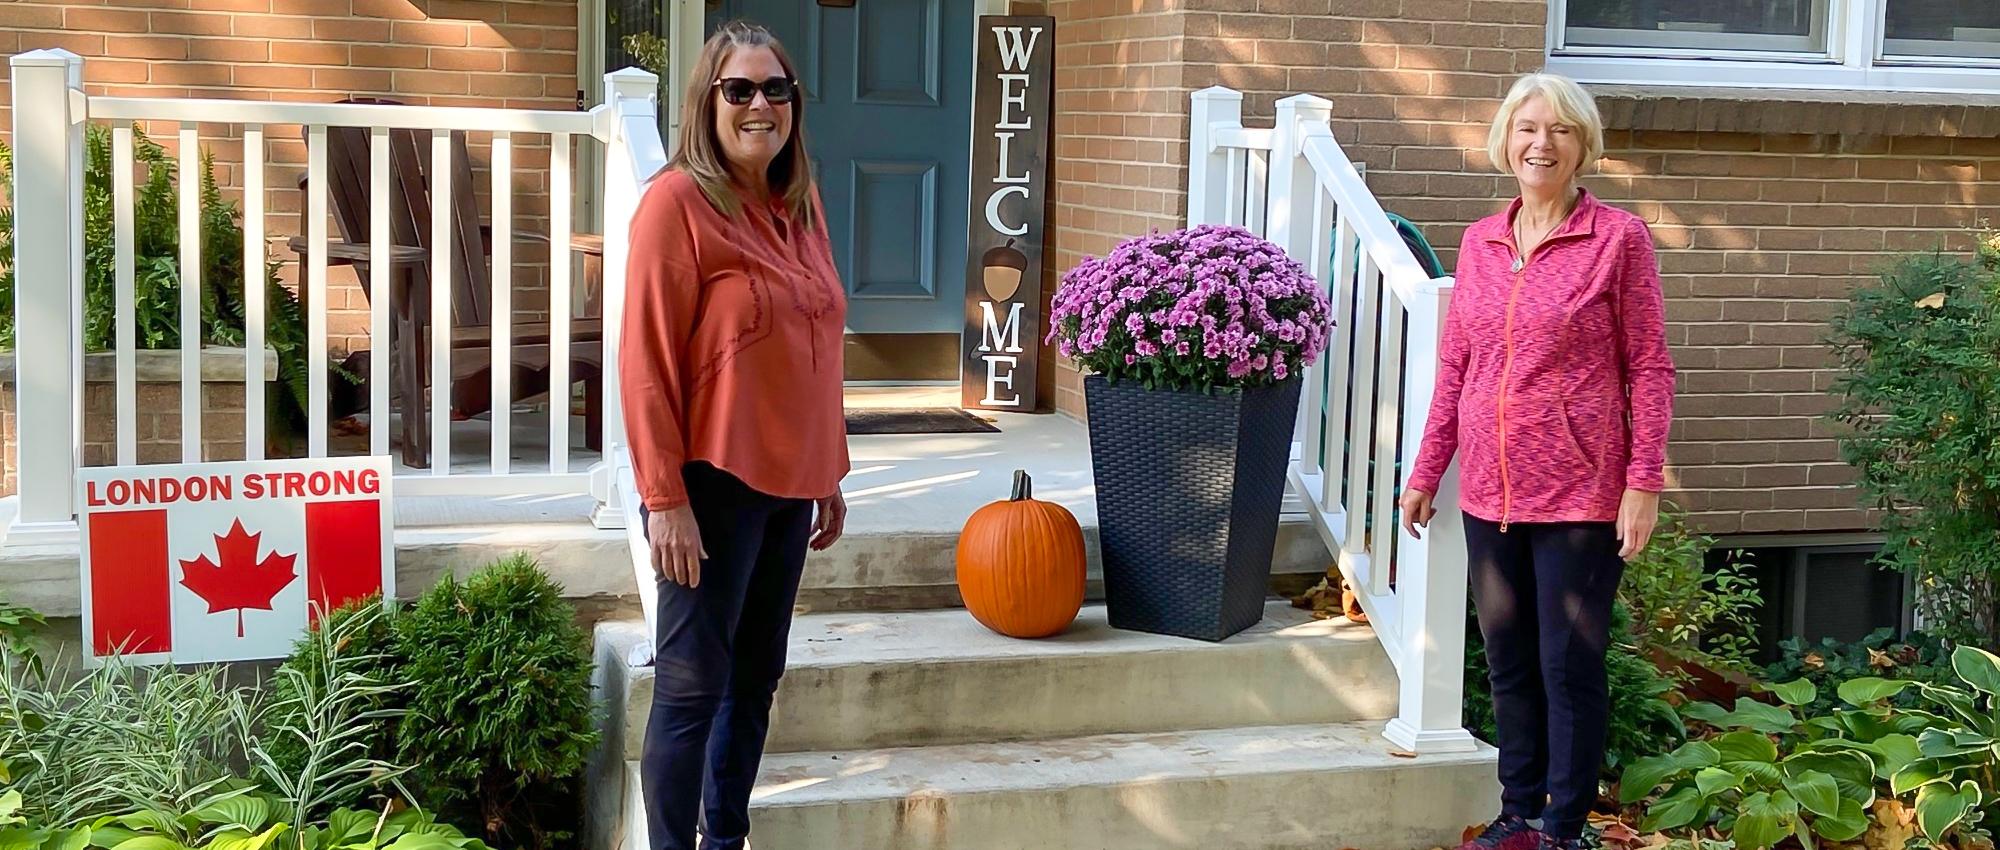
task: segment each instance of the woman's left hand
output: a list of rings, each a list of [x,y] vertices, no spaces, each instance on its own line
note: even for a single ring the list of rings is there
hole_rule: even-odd
[[[1617,538],[1621,542],[1620,557],[1628,561],[1644,549],[1655,529],[1658,517],[1660,493],[1631,489],[1626,489],[1623,495],[1616,525]]]
[[[816,513],[809,545],[812,550],[824,550],[832,546],[842,535],[847,509],[842,492],[837,491],[830,496],[815,500]]]

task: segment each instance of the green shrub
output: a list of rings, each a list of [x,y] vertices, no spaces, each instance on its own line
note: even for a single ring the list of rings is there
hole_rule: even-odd
[[[1715,671],[1749,671],[1755,647],[1756,611],[1762,600],[1748,566],[1734,558],[1712,571],[1707,565],[1707,554],[1716,541],[1689,526],[1685,514],[1670,504],[1661,511],[1656,531],[1645,548],[1627,564],[1618,597],[1632,613],[1631,641],[1638,654],[1647,659],[1694,663]]]
[[[411,766],[400,779],[411,799],[449,821],[477,830],[496,846],[543,848],[566,844],[579,817],[579,783],[584,765],[597,740],[590,689],[592,658],[589,639],[555,584],[526,556],[515,556],[486,567],[462,583],[447,577],[408,607],[372,620],[346,637],[349,652],[362,655],[372,678],[409,684],[406,689],[379,694],[344,744],[388,762]],[[304,640],[281,671],[317,678],[327,640]],[[314,631],[340,630],[380,605],[338,611]],[[289,771],[302,762],[304,740],[290,744],[278,762]],[[349,805],[368,788],[356,785],[329,799],[337,805]]]
[[[597,738],[590,695],[592,658],[589,635],[575,623],[573,609],[560,598],[560,590],[529,557],[513,556],[484,569],[462,585],[449,577],[425,594],[396,623],[405,676],[414,682],[409,715],[400,722],[398,753],[416,768],[413,775],[419,798],[445,812],[467,815],[463,823],[482,823],[488,842],[498,845],[543,848],[567,841],[576,818],[578,780]]]
[[[175,160],[136,127],[133,133],[133,160],[144,176],[133,185],[134,311],[135,348],[146,350],[180,347],[180,307],[179,206]],[[236,207],[222,199],[212,171],[212,154],[203,151],[199,207],[202,258],[199,326],[206,345],[240,346],[245,344],[243,236]],[[84,300],[83,345],[87,351],[110,351],[115,345],[115,261],[112,140],[109,128],[92,123],[86,129],[84,193]],[[266,343],[277,355],[279,380],[286,390],[271,409],[274,436],[302,433],[307,407],[307,337],[303,311],[296,298],[275,276],[280,264],[272,261],[263,272],[267,306]],[[0,312],[0,349],[14,346],[15,271],[12,267],[15,210],[0,210]],[[0,190],[11,200],[12,154],[0,142]],[[352,380],[346,373],[335,369],[333,377]]]
[[[1840,372],[1833,389],[1838,404],[1832,418],[1846,427],[1840,439],[1844,457],[1857,469],[1860,488],[1884,514],[1882,562],[1916,577],[1919,612],[1947,639],[1986,646],[2000,641],[2000,602],[1995,585],[2000,579],[2000,270],[2000,253],[1988,247],[1977,261],[1938,253],[1902,257],[1877,283],[1854,291],[1848,310],[1832,322],[1832,340]]]

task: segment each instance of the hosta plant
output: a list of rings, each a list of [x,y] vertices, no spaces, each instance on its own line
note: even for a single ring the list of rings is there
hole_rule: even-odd
[[[1770,687],[1782,706],[1742,698],[1732,710],[1698,702],[1685,707],[1684,714],[1715,731],[1668,754],[1636,761],[1620,780],[1620,801],[1635,804],[1667,785],[1648,808],[1640,831],[1673,833],[1714,828],[1742,850],[1763,850],[1793,835],[1809,849],[1817,839],[1849,843],[1867,832],[1879,798],[1907,805],[1915,811],[1915,826],[1936,847],[1956,838],[1982,833],[1996,802],[2000,760],[2000,657],[1973,647],[1959,647],[1951,657],[1959,687],[1867,677],[1846,681],[1837,689],[1842,706],[1828,714],[1802,719],[1795,710],[1819,700],[1818,686],[1804,679]],[[1890,701],[1910,688],[1921,694],[1925,708],[1900,708]]]
[[[297,827],[279,816],[285,808],[278,799],[254,792],[248,785],[211,797],[183,814],[151,810],[99,816],[65,828],[39,825],[22,816],[22,797],[17,790],[0,795],[0,845],[13,850],[488,850],[487,845],[419,809],[388,806],[379,811],[338,809],[325,819]]]

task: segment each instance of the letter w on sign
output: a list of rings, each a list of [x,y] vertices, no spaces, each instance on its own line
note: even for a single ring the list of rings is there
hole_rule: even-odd
[[[282,658],[319,616],[374,593],[393,595],[392,514],[385,458],[335,459],[90,468],[80,475],[84,638],[91,661],[117,654],[137,663],[202,663]],[[371,486],[354,491],[279,497],[247,479],[268,473],[372,470]],[[127,486],[138,482],[193,478],[227,482],[221,487],[180,488]],[[109,498],[104,493],[176,493],[173,501]]]

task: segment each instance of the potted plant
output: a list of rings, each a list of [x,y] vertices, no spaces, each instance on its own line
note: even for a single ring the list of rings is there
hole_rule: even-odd
[[[1301,385],[1300,375],[1326,348],[1332,322],[1326,294],[1309,273],[1274,244],[1239,227],[1207,225],[1129,239],[1105,257],[1088,259],[1066,273],[1053,301],[1050,339],[1083,369],[1109,623],[1114,627],[1211,640],[1227,638],[1262,618]]]

